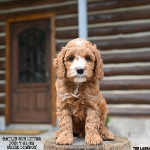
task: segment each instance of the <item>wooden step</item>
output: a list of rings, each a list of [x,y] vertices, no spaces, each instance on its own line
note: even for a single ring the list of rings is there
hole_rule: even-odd
[[[134,93],[136,94],[103,94],[103,96],[106,100],[107,104],[150,104],[150,93],[148,94],[140,94]]]

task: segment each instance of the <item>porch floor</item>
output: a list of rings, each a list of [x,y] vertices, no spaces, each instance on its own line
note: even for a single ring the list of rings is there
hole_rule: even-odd
[[[117,117],[110,117],[110,120],[108,126],[108,130],[114,133],[115,135],[122,136],[126,137],[131,140],[131,144],[132,146],[141,147],[150,147],[150,118],[135,118]],[[35,136],[15,135],[4,135],[0,134],[0,150],[7,150],[6,144],[7,145],[8,145],[8,141],[3,141],[2,138],[5,137],[41,137],[41,140],[43,140],[50,137],[53,137],[55,132],[58,128],[59,127],[50,127],[48,131],[48,132],[43,133]],[[37,150],[42,150],[42,142],[40,141],[35,141],[35,145],[37,145]],[[32,124],[27,126],[29,127],[25,126],[28,128],[33,128]],[[44,126],[40,125],[43,129],[44,128],[48,129],[48,125],[47,127],[43,125]],[[36,128],[39,126],[37,125],[38,126],[34,125],[35,129]],[[10,126],[6,128],[10,128],[15,126]]]

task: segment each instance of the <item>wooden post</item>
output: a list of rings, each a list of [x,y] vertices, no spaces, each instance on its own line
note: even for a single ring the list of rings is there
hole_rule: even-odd
[[[131,150],[131,141],[128,139],[124,137],[117,136],[116,135],[114,140],[104,141],[103,140],[103,144],[97,145],[89,145],[85,144],[85,138],[82,138],[74,137],[74,141],[72,145],[56,145],[56,139],[52,138],[54,137],[46,139],[42,141],[43,149],[44,150],[85,150],[83,149],[88,150]]]

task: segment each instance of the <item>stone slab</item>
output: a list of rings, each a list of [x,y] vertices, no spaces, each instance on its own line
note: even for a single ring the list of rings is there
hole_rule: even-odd
[[[74,137],[74,141],[72,145],[56,145],[56,139],[52,137],[44,140],[42,141],[43,149],[44,150],[131,150],[131,141],[128,139],[124,137],[119,136],[115,136],[115,139],[113,140],[103,141],[103,144],[97,145],[87,145],[85,142],[85,138],[82,138]]]

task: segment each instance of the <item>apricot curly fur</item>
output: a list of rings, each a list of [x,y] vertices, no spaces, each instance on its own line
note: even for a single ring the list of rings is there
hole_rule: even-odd
[[[102,144],[103,140],[110,139],[114,139],[114,135],[105,128],[105,124],[106,118],[108,111],[107,112],[106,102],[99,91],[99,82],[98,80],[102,81],[104,74],[102,70],[103,68],[103,63],[99,52],[97,49],[96,45],[92,45],[90,42],[83,39],[78,38],[71,41],[66,45],[54,60],[54,66],[56,69],[58,79],[55,84],[57,93],[57,99],[56,103],[57,107],[57,117],[59,124],[59,130],[55,134],[55,138],[57,138],[56,143],[64,145],[73,143],[73,133],[79,133],[80,136],[85,134],[85,142],[90,145]],[[87,62],[84,69],[84,76],[87,80],[79,84],[74,82],[75,74],[73,77],[71,67],[74,61],[68,61],[68,58],[72,56],[76,59],[80,56],[83,62]],[[86,56],[90,56],[90,61],[83,60]]]
[[[60,79],[63,79],[65,76],[65,69],[63,59],[65,55],[66,51],[65,47],[64,49],[63,47],[61,53],[58,54],[57,58],[55,58],[53,63],[55,68],[56,68],[57,73],[57,77]]]

